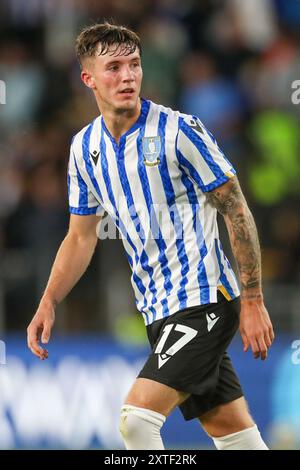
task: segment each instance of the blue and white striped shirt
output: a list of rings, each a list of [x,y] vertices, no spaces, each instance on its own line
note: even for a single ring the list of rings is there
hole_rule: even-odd
[[[70,213],[82,215],[95,214],[103,215],[106,210],[119,229],[132,271],[131,281],[134,289],[137,307],[142,314],[146,325],[188,307],[217,302],[217,289],[221,290],[227,298],[234,299],[240,294],[234,273],[223,251],[219,238],[216,209],[211,206],[204,194],[224,183],[235,174],[235,170],[222,153],[213,137],[196,117],[183,114],[142,99],[141,115],[137,121],[121,138],[118,145],[109,133],[101,115],[80,131],[72,140],[68,176]]]

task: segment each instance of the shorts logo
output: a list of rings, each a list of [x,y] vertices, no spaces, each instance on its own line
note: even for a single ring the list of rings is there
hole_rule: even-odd
[[[215,317],[217,316],[213,313],[209,313],[211,314],[206,314],[207,324],[207,328],[209,333],[213,327],[220,317]]]
[[[158,355],[158,370],[177,352],[181,349],[197,335],[198,331],[185,325],[176,324],[169,324],[164,328],[163,333],[160,339],[154,352]],[[183,336],[178,340],[163,353],[162,352],[163,349],[169,335],[172,330],[174,326],[174,330],[183,333]]]

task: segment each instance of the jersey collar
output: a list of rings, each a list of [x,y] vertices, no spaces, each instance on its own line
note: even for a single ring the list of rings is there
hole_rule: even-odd
[[[140,114],[136,122],[121,136],[120,141],[125,139],[128,135],[132,133],[145,124],[148,114],[150,106],[150,102],[149,101],[144,99],[145,98],[141,98],[141,109]],[[102,128],[107,135],[108,135],[112,142],[115,142],[115,140],[111,135],[106,126],[102,115],[101,117],[101,122]]]

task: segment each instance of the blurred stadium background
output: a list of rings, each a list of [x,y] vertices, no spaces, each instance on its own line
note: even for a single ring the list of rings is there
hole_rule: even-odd
[[[123,448],[118,433],[118,415],[122,400],[147,354],[148,349],[143,325],[136,311],[129,280],[129,269],[119,240],[107,240],[99,245],[88,272],[58,310],[55,330],[49,348],[51,358],[41,364],[26,348],[26,328],[36,308],[47,279],[55,253],[67,230],[68,216],[66,185],[66,169],[71,137],[97,114],[93,97],[82,84],[74,53],[74,40],[81,26],[111,18],[137,30],[142,37],[144,78],[143,96],[188,113],[197,114],[217,137],[221,146],[235,166],[258,226],[262,248],[265,297],[278,336],[266,363],[257,363],[249,354],[243,354],[240,339],[236,338],[231,351],[253,414],[268,444],[273,448],[300,448],[300,290],[300,213],[299,209],[300,173],[299,93],[292,86],[300,76],[300,0],[0,0],[0,79],[6,83],[6,104],[0,104],[0,338],[6,345],[6,358],[0,355],[0,448]],[[185,423],[177,410],[165,426],[164,435],[167,448],[209,448],[211,444],[196,422]]]

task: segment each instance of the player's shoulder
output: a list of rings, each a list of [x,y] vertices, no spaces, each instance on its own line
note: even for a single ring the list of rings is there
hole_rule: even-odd
[[[198,116],[193,115],[180,112],[179,122],[179,126],[180,128],[184,128],[186,126],[193,128],[197,128],[196,129],[201,127],[203,130],[204,126],[204,125]]]
[[[163,104],[159,104],[152,101],[149,101],[150,105],[150,117],[154,115],[158,115],[158,116],[162,113],[167,116],[168,123],[170,124],[175,123],[178,125],[178,121],[180,116],[180,112],[171,108],[171,107],[164,106]]]
[[[204,127],[203,123],[201,121],[198,116],[196,116],[184,113],[179,110],[175,110],[170,107],[167,107],[161,104],[157,104],[151,101],[150,102],[151,107],[154,113],[164,113],[168,118],[168,122],[176,125],[179,129],[183,127],[187,126],[191,127],[199,125],[199,126]]]
[[[96,129],[100,122],[101,116],[99,116],[90,122],[81,129],[72,137],[71,142],[71,147],[75,155],[82,154],[82,149],[84,142],[87,138],[89,141],[91,137],[91,133]]]
[[[179,136],[184,135],[184,139],[186,142],[190,141],[194,142],[200,139],[206,139],[209,133],[204,124],[198,116],[193,115],[180,112],[178,130],[179,128]]]

